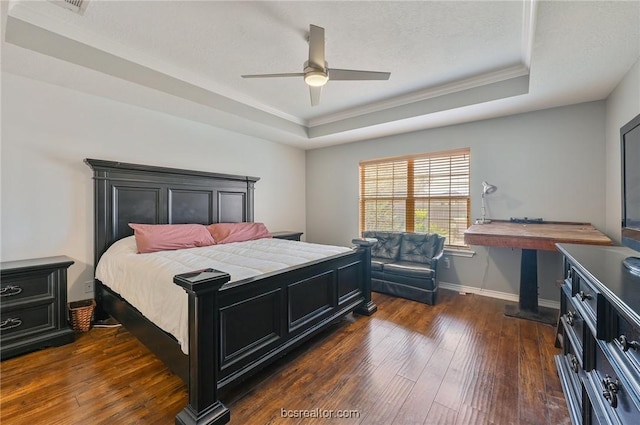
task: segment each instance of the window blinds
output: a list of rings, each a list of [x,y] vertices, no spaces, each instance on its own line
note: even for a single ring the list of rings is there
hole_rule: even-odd
[[[470,153],[468,148],[459,150],[367,161],[360,162],[360,230],[381,230],[437,233],[447,237],[447,246],[464,246],[463,234],[469,225],[469,209],[470,205],[469,186]]]

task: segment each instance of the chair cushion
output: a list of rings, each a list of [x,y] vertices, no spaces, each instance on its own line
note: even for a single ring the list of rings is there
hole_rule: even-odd
[[[427,262],[433,257],[436,252],[438,241],[438,235],[434,233],[430,234],[408,233],[404,233],[402,236],[402,241],[400,246],[399,261],[420,262]]]
[[[374,271],[383,271],[385,264],[391,263],[391,262],[395,261],[394,259],[380,258],[376,258],[372,257],[371,262],[371,270]]]
[[[434,270],[430,268],[428,264],[417,263],[415,262],[397,261],[397,262],[386,264],[384,266],[384,274],[397,274],[409,277],[429,279],[434,278]]]
[[[372,257],[391,259],[396,259],[400,250],[402,234],[395,232],[373,231],[363,231],[363,237],[368,238],[374,238],[378,240],[371,248],[371,253]]]

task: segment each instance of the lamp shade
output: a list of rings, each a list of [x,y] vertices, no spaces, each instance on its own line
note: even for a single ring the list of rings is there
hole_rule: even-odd
[[[497,186],[487,183],[489,182],[483,181],[482,183],[483,191],[483,195],[488,194],[490,194],[496,191],[497,190]]]

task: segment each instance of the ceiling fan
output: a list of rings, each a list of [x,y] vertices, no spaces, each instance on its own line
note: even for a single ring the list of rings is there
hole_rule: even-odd
[[[309,38],[309,59],[304,64],[303,72],[299,73],[262,74],[252,75],[242,75],[241,78],[262,78],[285,77],[303,77],[310,90],[311,105],[314,106],[319,104],[322,86],[326,84],[329,80],[388,80],[390,76],[390,72],[382,72],[329,68],[325,58],[325,41],[324,28],[314,25],[310,25]]]

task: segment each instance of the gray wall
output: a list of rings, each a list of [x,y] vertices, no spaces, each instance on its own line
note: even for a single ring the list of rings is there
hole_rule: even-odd
[[[307,240],[320,243],[347,244],[358,234],[358,164],[359,160],[466,147],[471,147],[472,218],[480,217],[481,181],[485,180],[499,187],[498,191],[487,197],[487,216],[506,220],[511,217],[541,217],[547,220],[589,222],[604,231],[605,223],[605,101],[594,102],[488,120],[308,151],[306,159],[307,215]],[[473,247],[474,257],[451,256],[451,268],[441,274],[442,281],[501,293],[515,294],[519,292],[520,249]],[[556,280],[561,278],[561,256],[555,252],[543,252],[539,257],[540,298],[555,301],[559,298]]]
[[[358,160],[470,146],[472,150],[472,219],[480,215],[480,182],[485,179],[500,188],[488,200],[488,213],[490,217],[539,216],[551,220],[589,221],[615,239],[619,239],[620,201],[619,127],[640,112],[640,66],[637,62],[607,100],[407,134],[305,152],[266,140],[254,138],[2,72],[2,112],[0,257],[1,261],[67,254],[77,262],[70,268],[70,299],[83,299],[82,282],[92,279],[92,195],[91,170],[82,163],[83,158],[90,157],[194,169],[261,176],[256,192],[256,220],[265,222],[269,228],[306,231],[307,241],[348,245],[358,231]],[[443,281],[501,293],[518,294],[519,250],[473,247],[475,257],[451,257],[451,269],[442,271]],[[558,299],[554,283],[560,268],[559,254],[547,252],[540,254],[541,298]]]
[[[270,230],[305,230],[305,154],[302,150],[265,140],[242,135],[210,126],[3,72],[2,77],[1,222],[1,261],[60,255],[70,256],[76,262],[69,270],[69,296],[70,300],[87,298],[82,283],[93,280],[93,194],[92,171],[82,162],[86,157],[161,166],[257,176],[262,178],[256,185],[255,200],[255,220],[264,222]]]
[[[640,113],[640,59],[639,59],[608,98],[606,104],[606,209],[606,229],[608,234],[619,243],[621,226],[621,173],[620,128]]]

